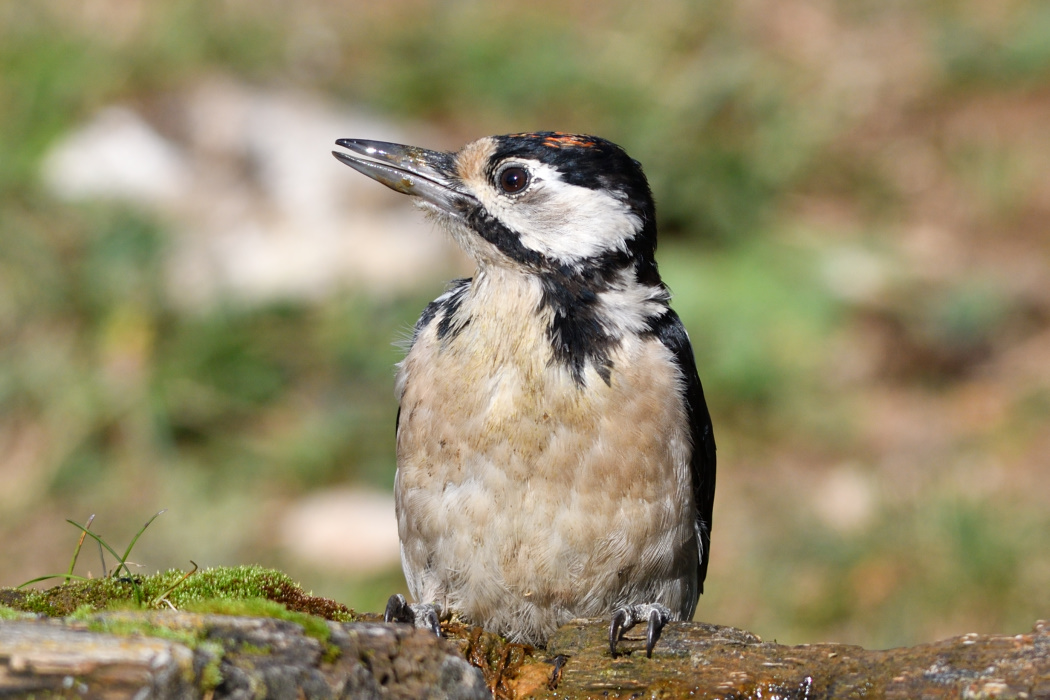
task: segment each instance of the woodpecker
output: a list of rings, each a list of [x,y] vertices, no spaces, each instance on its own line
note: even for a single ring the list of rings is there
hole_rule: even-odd
[[[516,642],[542,646],[559,626],[577,617],[610,618],[609,643],[613,657],[625,631],[638,622],[648,622],[647,656],[669,620],[691,620],[707,573],[716,471],[715,441],[690,342],[657,269],[655,205],[642,167],[620,147],[599,137],[555,131],[484,137],[453,153],[369,140],[339,139],[333,155],[346,165],[415,200],[474,259],[475,276],[455,281],[423,311],[398,370],[395,499],[403,568],[415,605],[393,595],[385,618],[439,629],[439,615],[452,613]]]

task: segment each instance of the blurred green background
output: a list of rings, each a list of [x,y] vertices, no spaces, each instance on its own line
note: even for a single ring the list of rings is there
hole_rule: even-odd
[[[741,2],[365,2],[361,0],[0,0],[0,586],[65,570],[77,532],[63,521],[98,514],[93,528],[121,547],[154,511],[169,509],[143,536],[132,557],[147,569],[249,563],[281,567],[305,586],[356,608],[376,610],[403,582],[398,565],[360,576],[300,560],[280,530],[283,516],[303,496],[350,485],[389,490],[393,479],[393,366],[402,352],[392,345],[443,287],[438,277],[378,294],[351,279],[320,294],[257,301],[222,297],[198,306],[176,303],[165,281],[174,227],[163,207],[57,197],[40,173],[52,146],[109,105],[131,107],[178,143],[182,102],[203,82],[278,91],[427,130],[434,138],[418,145],[452,147],[486,134],[545,129],[597,133],[621,144],[646,166],[661,216],[660,266],[691,335],[719,441],[719,468],[711,572],[696,617],[790,643],[840,641],[884,648],[973,631],[1018,633],[1050,614],[1050,73],[1050,6],[1044,2],[757,0]],[[372,137],[372,133],[330,133],[318,147],[325,154],[336,137]],[[98,559],[84,553],[80,569],[99,575]]]

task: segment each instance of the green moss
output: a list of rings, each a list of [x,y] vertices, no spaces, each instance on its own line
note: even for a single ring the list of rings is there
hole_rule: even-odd
[[[158,623],[150,619],[141,617],[107,616],[92,617],[88,622],[88,629],[95,632],[120,636],[134,636],[138,635],[165,639],[183,644],[192,649],[196,648],[205,639],[203,630],[183,627],[175,628]]]
[[[222,683],[223,679],[220,668],[220,665],[224,655],[224,649],[218,642],[210,641],[204,641],[199,645],[198,649],[207,651],[209,660],[201,670],[199,684],[201,689],[206,692],[217,687]]]
[[[207,660],[200,670],[197,678],[187,677],[187,681],[196,682],[203,692],[213,689],[223,682],[220,666],[226,651],[220,642],[208,638],[206,628],[199,625],[187,624],[184,618],[176,622],[170,618],[138,612],[127,614],[116,613],[102,614],[93,613],[85,606],[77,610],[70,618],[79,618],[85,621],[89,630],[99,633],[126,637],[141,636],[163,639],[178,643],[198,652],[203,652]]]
[[[223,567],[201,570],[179,582],[184,574],[177,570],[166,572],[174,575],[168,582],[168,588],[175,586],[165,597],[177,608],[181,609],[187,605],[212,599],[231,600],[262,598],[269,598],[271,593],[288,589],[298,589],[297,585],[281,572],[253,566],[239,566],[237,567]]]
[[[76,610],[76,616],[86,620],[90,631],[121,636],[144,636],[165,639],[182,644],[192,649],[206,651],[209,660],[200,673],[198,684],[205,690],[218,686],[222,681],[220,663],[227,651],[221,643],[207,637],[207,629],[205,625],[187,624],[185,618],[174,620],[163,615],[119,614],[92,615],[86,606]],[[303,628],[305,634],[318,640],[322,644],[324,660],[331,662],[341,653],[337,646],[328,643],[330,631],[325,620],[312,615],[288,610],[283,604],[263,598],[225,599],[216,597],[208,599],[202,598],[185,604],[181,609],[190,612],[205,614],[271,618],[292,622]],[[240,652],[263,655],[272,652],[268,647],[257,647],[249,644],[239,648]],[[223,591],[219,589],[211,592],[221,595]]]
[[[25,612],[0,604],[0,620],[13,620],[30,619],[34,616],[29,613]]]
[[[89,605],[86,604],[79,607],[67,616],[67,619],[72,620],[87,621],[91,619],[95,616],[97,611]]]
[[[307,636],[317,639],[322,644],[324,661],[333,662],[341,653],[338,647],[329,643],[331,630],[325,620],[314,615],[290,610],[284,605],[264,598],[226,599],[213,598],[188,604],[183,609],[190,612],[251,617],[265,617],[288,621],[300,625]]]
[[[126,580],[107,578],[84,581],[76,581],[41,591],[29,590],[17,606],[21,610],[53,617],[62,617],[67,616],[79,610],[83,612],[117,609],[134,605],[135,598],[133,585]]]
[[[0,619],[12,619],[34,613],[85,621],[92,631],[125,636],[142,635],[167,639],[195,648],[216,643],[205,640],[203,631],[190,627],[165,625],[162,620],[137,616],[103,615],[97,613],[171,606],[179,610],[208,614],[271,618],[289,621],[302,627],[305,634],[318,640],[322,644],[324,660],[331,663],[340,655],[340,648],[329,643],[330,631],[326,619],[344,622],[355,620],[353,611],[333,601],[308,595],[284,573],[255,566],[240,566],[199,570],[190,575],[176,570],[135,578],[135,584],[142,593],[144,604],[138,606],[131,581],[111,578],[71,582],[45,590],[18,591],[10,597],[11,607],[0,605]],[[201,683],[206,687],[215,687],[221,680],[218,664],[224,653],[221,645],[214,645],[214,669],[204,668]],[[263,650],[247,650],[251,653],[270,653]]]
[[[331,644],[326,644],[322,656],[322,662],[328,664],[335,663],[342,654],[342,650],[337,645]]]
[[[202,609],[220,614],[262,615],[272,617],[299,615],[294,621],[304,625],[313,624],[314,635],[323,641],[327,638],[327,629],[319,618],[341,621],[353,621],[353,611],[333,601],[308,595],[284,573],[255,566],[238,566],[200,570],[188,576],[179,569],[136,578],[134,584],[128,579],[106,578],[71,582],[44,590],[21,591],[19,596],[12,596],[9,604],[13,609],[55,617],[86,616],[94,612],[136,608],[135,585],[141,590],[145,606],[160,607],[169,603],[177,609]]]
[[[249,643],[243,643],[238,649],[243,653],[263,656],[268,655],[272,652],[272,648],[269,645],[261,646]]]
[[[242,599],[224,599],[216,598],[192,602],[182,607],[184,611],[201,613],[250,617],[265,617],[293,622],[303,627],[305,633],[325,644],[330,636],[330,630],[323,619],[307,614],[290,611],[282,604],[259,597]]]

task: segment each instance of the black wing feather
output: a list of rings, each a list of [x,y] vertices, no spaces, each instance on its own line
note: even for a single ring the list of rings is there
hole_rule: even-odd
[[[438,325],[438,337],[443,339],[450,334],[454,335],[460,331],[465,324],[453,325],[453,318],[455,314],[469,290],[472,282],[472,278],[463,278],[450,281],[445,293],[427,305],[414,326],[409,348],[414,344],[421,333],[432,323],[437,319]],[[399,405],[395,422],[395,433],[399,425],[401,410]]]
[[[707,573],[710,551],[710,539],[716,476],[716,451],[711,418],[706,404],[691,345],[686,330],[675,312],[669,309],[652,323],[652,332],[659,341],[672,352],[685,380],[685,396],[693,446],[691,465],[692,486],[697,511],[696,516],[697,529],[700,539],[701,556],[698,569],[698,587],[701,594]]]

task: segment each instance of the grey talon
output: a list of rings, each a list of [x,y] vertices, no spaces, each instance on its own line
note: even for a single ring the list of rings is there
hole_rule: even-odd
[[[667,621],[667,616],[663,614],[658,608],[654,607],[654,609],[650,612],[646,645],[646,654],[648,658],[652,658],[652,652],[658,640]]]
[[[389,599],[384,614],[384,622],[415,623],[414,614],[403,595],[399,594],[394,594]]]
[[[440,607],[436,604],[409,604],[403,595],[397,593],[389,598],[384,615],[384,622],[388,622],[411,624],[416,627],[428,629],[440,638]]]
[[[609,642],[610,654],[614,659],[616,656],[616,645],[619,640],[622,630],[625,617],[625,611],[621,608],[614,612],[611,622],[609,632]]]

